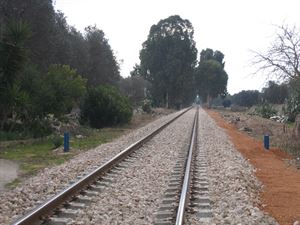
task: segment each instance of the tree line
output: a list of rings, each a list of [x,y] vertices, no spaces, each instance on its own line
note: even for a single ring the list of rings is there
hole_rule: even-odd
[[[127,99],[118,100],[121,95],[117,90],[120,79],[119,65],[103,31],[95,26],[87,26],[83,34],[67,23],[63,12],[55,12],[52,0],[33,0],[29,1],[15,0],[2,0],[0,4],[0,131],[32,132],[38,135],[50,132],[46,117],[50,114],[58,118],[70,112],[75,107],[92,107],[84,110],[98,110],[83,102],[88,100],[85,96],[93,96],[94,91],[103,95],[102,99],[112,99],[112,111],[116,112],[114,105],[124,101],[123,107],[130,111],[131,107],[126,103]],[[127,112],[128,118],[124,119],[114,118],[100,126],[128,121],[131,114]],[[82,117],[88,124],[92,120],[85,113]],[[102,113],[109,108],[102,105]],[[98,126],[100,123],[91,123],[92,126]],[[105,85],[110,88],[99,87]]]
[[[277,82],[270,80],[272,81],[268,81],[267,85],[263,88],[261,92],[257,90],[246,90],[240,91],[240,92],[230,96],[226,96],[228,100],[230,98],[232,104],[235,104],[241,106],[250,107],[254,105],[256,105],[263,101],[268,103],[275,104],[283,104],[287,101],[289,94],[289,88],[287,84],[285,83],[281,84],[275,83]]]
[[[219,51],[214,51],[210,48],[201,51],[199,63],[197,60],[198,51],[193,38],[194,28],[189,20],[183,19],[179,16],[175,15],[159,21],[159,22],[151,27],[147,40],[143,44],[140,53],[140,64],[135,67],[132,76],[141,76],[151,84],[150,93],[153,104],[158,106],[175,107],[179,108],[192,103],[195,99],[197,95],[201,96],[203,101],[205,102],[221,94],[226,96],[227,90],[227,84],[228,76],[224,69],[225,64],[224,60],[224,54]]]
[[[119,64],[103,31],[96,26],[87,26],[83,33],[68,24],[63,13],[54,10],[52,0],[2,0],[0,4],[0,131],[11,132],[33,132],[35,136],[49,133],[48,115],[52,115],[57,118],[62,117],[76,107],[81,109],[81,121],[93,127],[100,127],[129,121],[132,115],[132,106],[142,105],[146,98],[146,103],[155,106],[178,108],[191,104],[198,94],[205,103],[218,95],[226,95],[226,89],[228,76],[224,69],[224,53],[210,49],[202,50],[197,61],[198,50],[193,39],[194,29],[190,21],[182,18],[177,15],[163,19],[151,27],[147,40],[143,44],[140,53],[140,63],[135,65],[129,77],[121,78]]]

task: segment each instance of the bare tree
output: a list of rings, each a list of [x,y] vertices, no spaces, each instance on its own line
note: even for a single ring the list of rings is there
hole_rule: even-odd
[[[278,26],[278,31],[276,37],[274,41],[265,53],[255,52],[253,53],[255,54],[253,64],[259,66],[258,71],[262,70],[267,71],[270,75],[274,76],[280,80],[300,79],[300,30],[297,26],[290,27],[286,25],[281,25],[283,26]]]

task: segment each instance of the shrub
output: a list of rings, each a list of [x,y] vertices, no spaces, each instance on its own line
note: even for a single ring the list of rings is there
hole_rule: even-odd
[[[41,105],[42,103],[43,112],[48,114],[49,113],[53,114],[57,117],[61,116],[64,114],[69,113],[74,105],[79,102],[80,98],[85,95],[86,84],[86,80],[81,77],[74,69],[67,65],[51,65],[48,72],[45,77],[45,84],[43,88],[42,98]]]
[[[274,115],[276,115],[277,111],[268,103],[267,102],[263,102],[261,103],[257,106],[255,110],[258,114],[264,118],[269,118]]]
[[[151,113],[151,104],[149,100],[144,100],[143,103],[142,107],[143,111],[147,113]]]
[[[52,140],[51,140],[55,147],[56,148],[60,147],[63,143],[63,139],[59,136],[57,135],[53,137]]]
[[[128,99],[120,94],[116,88],[109,86],[100,86],[96,88],[90,88],[81,106],[81,122],[88,122],[90,126],[95,128],[99,128],[112,125],[121,124],[129,122],[132,116],[132,108],[130,104]]]
[[[290,83],[290,91],[289,96],[284,107],[284,111],[285,113],[288,117],[288,121],[293,122],[294,122],[297,115],[298,114],[300,113],[300,80],[295,80]]]
[[[260,92],[256,90],[244,90],[238,93],[233,95],[231,100],[232,102],[232,104],[237,104],[235,105],[250,107],[257,104],[259,102],[260,96]]]
[[[36,118],[38,119],[33,120],[30,125],[28,129],[30,133],[31,133],[34,138],[43,137],[48,135],[52,133],[51,127],[49,121],[45,119],[40,119]]]
[[[232,100],[226,99],[224,101],[223,99],[222,105],[225,107],[223,108],[227,108],[231,106],[231,101]]]

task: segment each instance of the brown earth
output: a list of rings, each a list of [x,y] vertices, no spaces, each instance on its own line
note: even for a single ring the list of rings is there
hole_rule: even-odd
[[[300,221],[300,170],[298,170],[294,167],[290,167],[283,161],[292,157],[279,149],[272,148],[268,151],[264,150],[262,141],[257,140],[238,130],[234,125],[227,122],[216,112],[208,110],[208,114],[214,119],[219,126],[223,128],[231,139],[236,149],[241,152],[244,157],[250,160],[250,162],[256,169],[256,175],[263,184],[264,186],[260,196],[262,204],[260,206],[261,209],[268,213],[278,221],[282,225],[292,225],[296,221]]]

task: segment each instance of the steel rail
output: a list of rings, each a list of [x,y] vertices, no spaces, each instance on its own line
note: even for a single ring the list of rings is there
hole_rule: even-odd
[[[175,225],[182,225],[184,221],[184,216],[186,207],[188,202],[188,198],[190,186],[191,176],[191,171],[193,156],[193,151],[196,145],[197,134],[198,122],[198,106],[197,109],[194,120],[193,128],[189,149],[188,156],[185,169],[184,178],[181,191],[179,204],[176,217]]]
[[[129,146],[115,156],[110,160],[79,180],[44,203],[12,224],[13,225],[31,225],[48,216],[52,214],[60,206],[73,199],[75,196],[94,182],[102,175],[109,171],[110,169],[129,155],[135,150],[151,139],[154,136],[171,123],[185,113],[193,107],[189,107],[166,123],[162,125],[157,129],[142,138]]]

